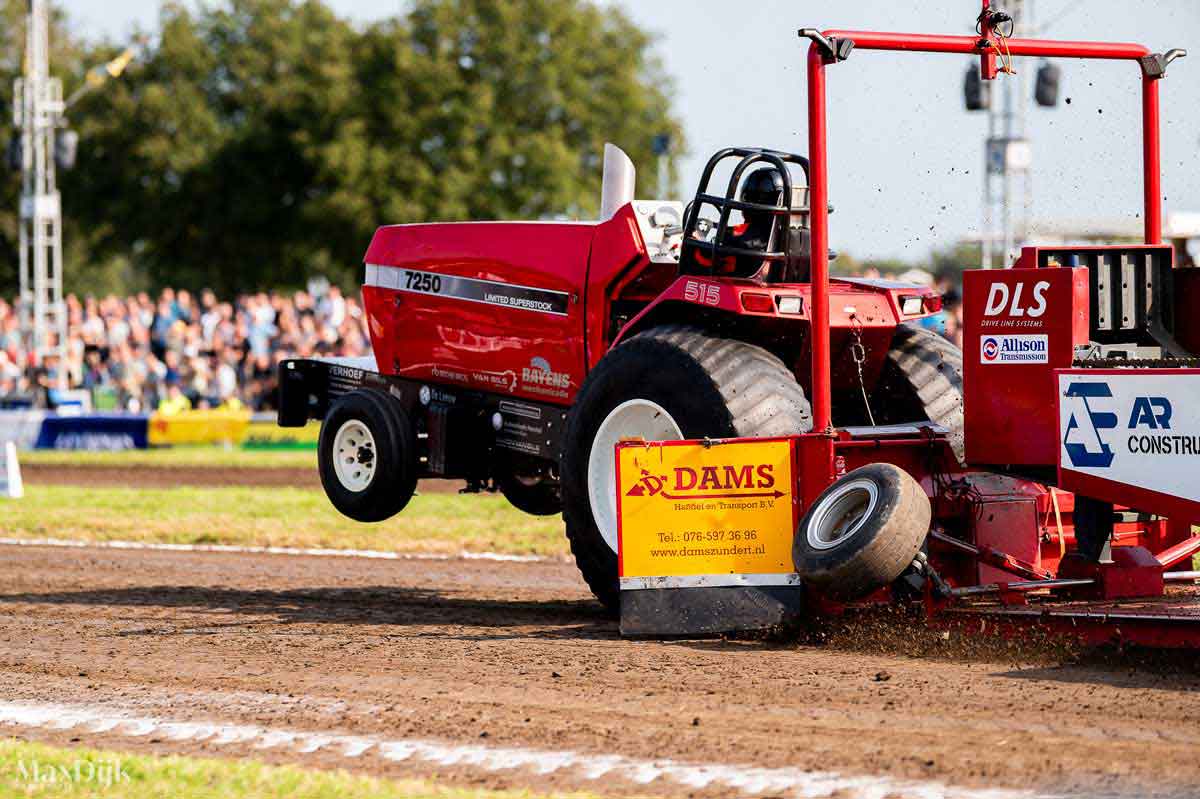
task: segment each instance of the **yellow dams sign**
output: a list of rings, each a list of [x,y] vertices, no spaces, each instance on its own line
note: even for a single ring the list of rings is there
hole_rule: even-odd
[[[791,443],[785,439],[710,444],[682,442],[624,442],[617,447],[617,511],[621,585],[623,589],[737,585],[790,585],[798,583],[792,563],[792,543],[797,514]]]

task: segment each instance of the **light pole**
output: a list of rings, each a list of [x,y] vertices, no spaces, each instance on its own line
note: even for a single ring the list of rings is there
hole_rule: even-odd
[[[63,298],[61,203],[55,173],[60,159],[66,169],[74,159],[74,134],[64,129],[64,111],[85,93],[122,74],[135,55],[131,47],[109,62],[88,72],[83,85],[64,103],[61,80],[49,76],[49,0],[28,0],[24,67],[23,76],[14,81],[13,118],[19,139],[18,151],[22,178],[19,214],[19,316],[26,352],[32,354],[34,365],[41,368],[48,357],[58,358],[56,381],[59,388],[66,388],[67,314]]]
[[[49,76],[48,0],[29,0],[27,17],[24,74],[14,82],[14,125],[19,132],[22,184],[20,200],[19,259],[20,289],[19,300],[21,324],[27,351],[32,354],[35,366],[42,366],[51,356],[58,359],[57,382],[61,388],[66,386],[67,321],[62,288],[61,202],[56,183],[54,151],[54,138],[64,110],[61,81]]]
[[[670,181],[670,164],[669,157],[671,142],[671,137],[669,133],[664,133],[655,136],[652,142],[652,150],[657,158],[657,197],[666,198],[671,196],[671,189],[668,185]]]

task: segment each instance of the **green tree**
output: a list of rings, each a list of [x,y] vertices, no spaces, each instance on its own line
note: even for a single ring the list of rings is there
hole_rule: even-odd
[[[970,242],[963,241],[936,249],[931,253],[931,261],[930,270],[937,276],[959,285],[962,280],[962,271],[968,269],[978,269],[982,267],[982,245],[977,242]]]
[[[317,0],[234,0],[193,10],[179,3],[164,4],[157,41],[125,78],[85,97],[72,114],[82,138],[79,167],[63,179],[65,213],[77,224],[96,280],[116,263],[135,265],[134,281],[212,286],[223,291],[298,284],[318,272],[351,286],[358,282],[362,252],[379,224],[437,220],[534,218],[595,213],[603,141],[617,141],[643,166],[643,194],[653,190],[651,140],[664,131],[681,140],[647,36],[620,13],[585,0],[416,0],[407,15],[357,29]],[[102,46],[90,55],[101,61],[116,51]]]
[[[670,103],[663,90],[660,65],[648,54],[652,40],[618,11],[575,0],[417,0],[408,19],[382,23],[366,32],[360,85],[365,91],[362,135],[372,201],[398,219],[526,218],[552,214],[589,215],[597,210],[603,142],[617,142],[642,166],[643,193],[651,193],[655,188],[651,141],[658,132],[681,138],[678,124],[666,113]],[[414,147],[407,152],[388,145],[388,131],[405,131]],[[388,189],[397,184],[406,189],[399,194]]]
[[[308,223],[319,211],[324,192],[314,181],[316,169],[306,151],[347,115],[354,30],[319,3],[292,4],[282,0],[250,0],[190,12],[180,4],[164,4],[158,43],[126,78],[84,98],[76,114],[82,142],[79,167],[64,180],[64,213],[86,222],[94,259],[128,256],[152,283],[208,284],[224,289],[300,281],[304,264],[297,257],[316,243]]]

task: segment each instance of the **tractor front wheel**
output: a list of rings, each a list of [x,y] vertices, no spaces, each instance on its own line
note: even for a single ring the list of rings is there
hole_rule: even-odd
[[[767,437],[797,434],[811,430],[811,410],[802,388],[782,361],[764,349],[741,341],[716,337],[697,329],[678,326],[664,326],[645,331],[610,351],[587,378],[569,417],[562,463],[563,512],[568,539],[583,578],[600,601],[613,612],[619,607],[614,446],[623,438],[640,438],[649,441],[676,440],[688,438]]]
[[[357,389],[339,398],[329,410],[323,422],[318,445],[318,465],[323,488],[334,507],[348,517],[361,522],[378,522],[393,516],[405,507],[415,491],[417,479],[417,459],[414,433],[406,414],[393,399],[375,389]]]

